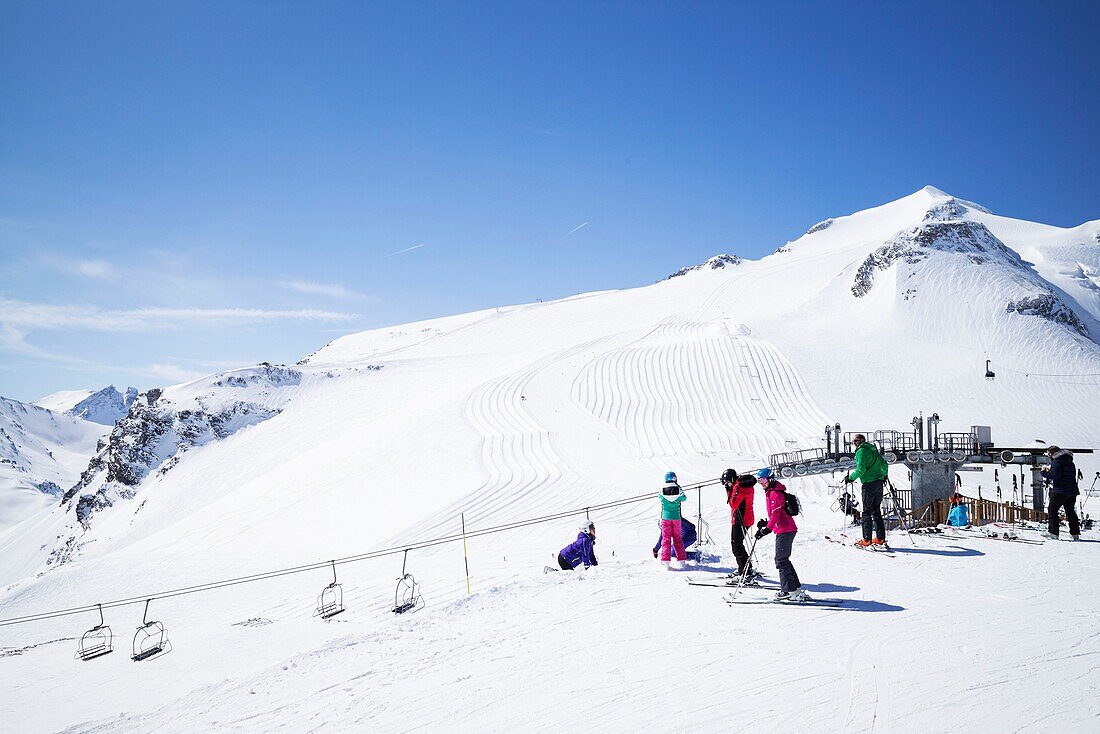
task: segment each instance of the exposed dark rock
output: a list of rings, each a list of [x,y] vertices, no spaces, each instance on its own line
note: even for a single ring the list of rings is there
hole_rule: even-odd
[[[810,235],[828,228],[836,221],[832,218],[829,218],[814,225],[805,232],[804,236]]]
[[[1075,312],[1056,295],[1052,291],[1009,301],[1006,308],[1007,312],[1040,317],[1058,324],[1071,328],[1083,336],[1088,336],[1087,329]]]
[[[113,505],[117,500],[133,498],[140,483],[155,468],[161,475],[175,466],[186,451],[196,446],[227,437],[241,428],[261,422],[278,414],[278,410],[238,401],[220,410],[187,408],[177,411],[163,398],[161,390],[153,390],[139,396],[124,419],[119,421],[109,435],[105,445],[90,462],[77,484],[65,493],[62,502],[68,502],[79,494],[75,507],[76,518],[84,529],[89,529],[93,514]]]
[[[213,383],[215,387],[233,387],[242,388],[252,384],[266,384],[274,387],[300,384],[302,373],[298,371],[283,365],[274,365],[264,362],[256,367],[242,371],[238,374],[233,374],[218,380]]]
[[[982,264],[995,257],[1012,267],[1026,269],[1024,262],[998,239],[983,224],[965,220],[945,221],[932,221],[898,233],[868,256],[858,269],[851,289],[854,296],[858,298],[867,294],[873,286],[875,273],[890,267],[899,259],[911,265],[921,262],[933,251],[951,252],[966,255],[976,264]]]
[[[721,269],[730,266],[737,266],[744,261],[736,255],[720,254],[709,259],[703,263],[688,267],[684,267],[668,276],[666,280],[676,277],[682,276],[690,272],[706,268],[715,269]]]

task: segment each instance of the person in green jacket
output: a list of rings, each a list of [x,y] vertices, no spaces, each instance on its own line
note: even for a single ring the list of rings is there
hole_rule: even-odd
[[[863,509],[862,520],[862,539],[856,544],[864,548],[871,545],[886,545],[886,530],[881,511],[884,483],[888,476],[888,464],[872,443],[867,442],[863,434],[857,434],[852,438],[855,446],[855,469],[845,477],[845,484],[851,484],[857,479],[861,480]],[[872,525],[874,532],[872,537]]]

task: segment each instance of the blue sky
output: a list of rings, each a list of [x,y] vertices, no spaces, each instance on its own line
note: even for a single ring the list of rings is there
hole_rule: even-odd
[[[28,401],[55,390],[118,384],[145,388],[258,361],[293,362],[341,333],[498,305],[650,282],[721,251],[759,258],[821,219],[890,201],[930,184],[1005,214],[1065,226],[1100,217],[1100,3],[564,3],[23,3],[0,2],[0,394]]]

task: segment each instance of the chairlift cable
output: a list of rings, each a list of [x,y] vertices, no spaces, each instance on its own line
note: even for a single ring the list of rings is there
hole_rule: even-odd
[[[480,529],[399,546],[376,550],[350,556],[311,563],[167,590],[151,594],[145,594],[99,603],[8,618],[0,620],[0,627],[45,620],[85,613],[91,611],[115,608],[209,591],[316,570],[331,566],[335,575],[335,566],[461,541],[463,537],[471,538],[519,529],[594,511],[611,509],[653,499],[652,492],[645,494],[524,520],[520,520]],[[721,482],[717,479],[686,485],[683,490],[697,489]]]

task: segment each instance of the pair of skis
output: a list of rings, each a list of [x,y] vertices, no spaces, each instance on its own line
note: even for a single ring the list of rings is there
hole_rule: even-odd
[[[844,534],[834,537],[828,535],[824,536],[827,541],[843,545],[885,557],[895,557],[895,553],[888,546],[882,545],[877,545],[863,546],[857,545],[855,540]]]
[[[940,537],[955,539],[979,539],[994,540],[1029,545],[1043,545],[1045,541],[1036,539],[1022,538],[1010,532],[998,533],[991,533],[976,529],[967,531],[968,530],[959,529],[953,532],[946,532]]]
[[[827,607],[841,607],[845,600],[837,598],[814,598],[810,597],[800,601],[762,597],[739,597],[733,593],[724,598],[728,604],[768,604],[794,606]],[[687,584],[694,586],[705,586],[719,588],[734,589],[739,588],[735,577],[732,584],[727,580],[716,579],[712,580],[704,580],[687,578]],[[760,584],[758,577],[753,580],[740,585],[740,589],[753,589],[771,592],[778,592],[781,587],[771,584]]]

